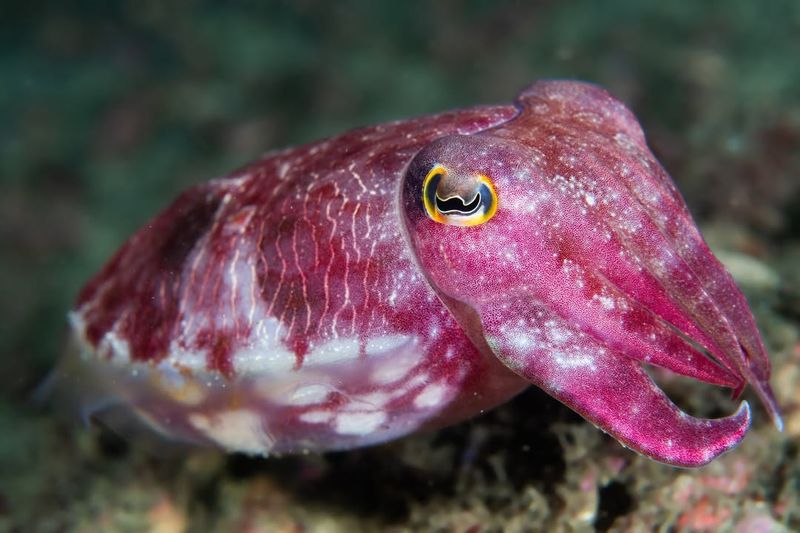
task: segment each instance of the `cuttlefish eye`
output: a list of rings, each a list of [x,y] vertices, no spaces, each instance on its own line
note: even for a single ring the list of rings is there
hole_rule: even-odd
[[[466,176],[452,176],[445,167],[437,164],[433,166],[424,179],[422,190],[424,207],[428,216],[435,221],[446,224],[460,226],[473,226],[485,223],[494,215],[497,209],[497,194],[491,181],[487,176],[480,174],[474,174]]]

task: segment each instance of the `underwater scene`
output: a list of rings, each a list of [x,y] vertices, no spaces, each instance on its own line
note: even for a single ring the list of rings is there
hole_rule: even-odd
[[[800,28],[800,2],[743,0],[694,2],[418,1],[75,1],[3,5],[0,45],[0,532],[695,532],[788,532],[800,530]]]

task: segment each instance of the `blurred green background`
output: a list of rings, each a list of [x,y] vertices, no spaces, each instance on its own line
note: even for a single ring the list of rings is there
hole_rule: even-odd
[[[652,147],[678,183],[700,221],[734,221],[754,236],[756,252],[763,255],[799,238],[800,215],[800,2],[729,0],[699,2],[423,1],[389,2],[130,0],[109,2],[4,2],[0,10],[0,401],[1,431],[16,431],[37,408],[28,405],[28,396],[62,351],[66,328],[65,315],[78,289],[125,239],[184,187],[225,173],[271,148],[309,141],[361,125],[477,104],[509,101],[519,89],[537,78],[562,77],[596,81],[627,102],[641,120]]]

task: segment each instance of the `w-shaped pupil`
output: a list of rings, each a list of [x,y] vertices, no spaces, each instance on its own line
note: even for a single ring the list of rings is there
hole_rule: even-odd
[[[465,204],[463,198],[456,196],[444,200],[436,196],[436,206],[439,212],[446,214],[450,213],[465,214],[470,214],[477,210],[481,202],[480,194],[478,192],[469,203]]]

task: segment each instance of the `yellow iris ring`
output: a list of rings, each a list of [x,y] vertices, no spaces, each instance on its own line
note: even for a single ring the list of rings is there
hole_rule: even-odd
[[[447,223],[445,216],[438,211],[434,202],[430,200],[435,197],[435,190],[432,195],[428,193],[431,180],[438,175],[446,176],[447,172],[441,165],[435,165],[428,173],[423,182],[422,192],[424,205],[427,214],[435,221],[442,223]]]
[[[486,175],[479,175],[478,181],[485,185],[490,192],[492,200],[488,210],[484,213],[480,215],[480,221],[474,223],[476,224],[480,224],[484,223],[493,217],[497,211],[498,201],[498,197],[492,181]]]
[[[458,215],[447,215],[440,212],[435,204],[436,191],[430,191],[431,183],[435,177],[440,176],[443,178],[447,175],[447,171],[442,165],[438,165],[433,166],[424,179],[422,189],[423,202],[426,212],[430,218],[437,222],[451,225],[464,226],[474,226],[482,224],[486,222],[494,216],[497,210],[497,194],[493,184],[487,176],[480,174],[477,177],[478,183],[485,185],[491,196],[491,201],[486,212],[479,212],[468,216]]]

